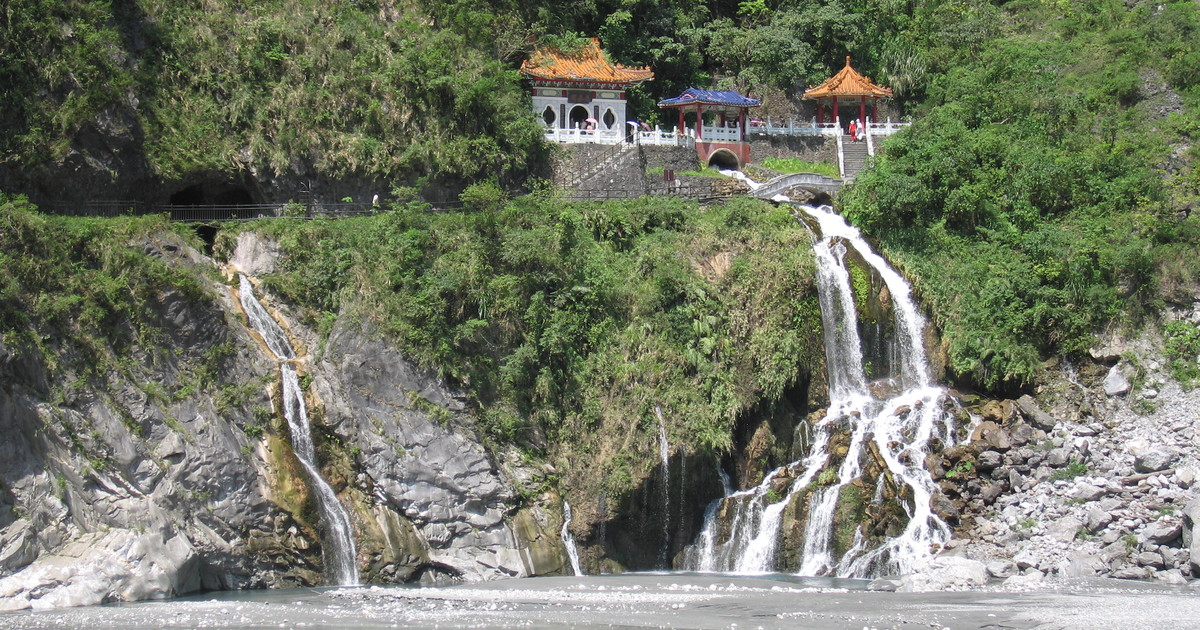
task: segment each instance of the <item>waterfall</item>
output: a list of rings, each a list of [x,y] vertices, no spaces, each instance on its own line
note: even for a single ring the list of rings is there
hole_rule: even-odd
[[[569,559],[574,575],[579,576],[586,575],[581,568],[578,549],[572,533],[570,531],[569,526],[572,520],[572,513],[571,508],[568,502],[564,499],[563,504],[563,523],[561,531],[561,538]]]
[[[260,335],[280,365],[284,414],[289,426],[293,449],[307,476],[314,494],[321,522],[326,530],[322,553],[327,582],[337,585],[358,585],[359,580],[353,531],[349,516],[331,487],[321,476],[316,466],[316,456],[304,396],[294,364],[295,353],[284,331],[255,297],[253,286],[245,275],[240,274],[239,294],[240,302],[252,328]]]
[[[936,486],[924,466],[930,438],[954,439],[953,417],[941,408],[947,392],[932,382],[923,343],[924,321],[911,296],[911,287],[884,259],[873,251],[858,231],[827,207],[798,206],[799,210],[820,228],[813,236],[828,374],[829,406],[824,417],[814,425],[814,441],[806,457],[769,473],[757,487],[730,493],[709,507],[701,534],[688,556],[690,569],[704,571],[765,572],[775,570],[783,513],[801,491],[806,491],[807,518],[799,560],[799,574],[862,577],[883,572],[908,573],[922,566],[949,536],[949,528],[929,507]],[[833,544],[836,510],[843,493],[862,476],[869,449],[878,453],[895,485],[911,492],[913,502],[903,504],[909,522],[897,537],[873,542],[856,526],[853,541],[838,559]],[[868,387],[856,307],[846,256],[851,248],[883,279],[892,297],[896,351],[892,379],[902,391],[877,399]],[[837,431],[851,435],[845,456],[835,468],[829,442]],[[884,478],[881,474],[870,501],[877,504],[884,500]],[[720,532],[728,531],[728,539],[721,540]]]
[[[662,542],[660,553],[659,564],[669,569],[670,532],[670,450],[661,406],[656,405],[654,411],[658,421],[658,430],[662,493]]]

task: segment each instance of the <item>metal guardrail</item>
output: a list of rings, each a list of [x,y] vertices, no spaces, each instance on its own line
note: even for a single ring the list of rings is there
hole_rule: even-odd
[[[208,223],[278,219],[308,220],[342,218],[374,215],[384,210],[384,206],[366,202],[330,203],[313,203],[310,207],[298,204],[176,205],[150,206],[139,201],[103,200],[75,203],[51,203],[38,206],[41,212],[62,216],[108,218],[165,214],[171,221],[187,223]],[[646,196],[674,196],[692,200],[703,201],[730,198],[738,193],[716,181],[663,181],[644,188],[569,189],[563,191],[561,198],[566,201],[593,201],[637,199]],[[419,202],[429,212],[443,212],[461,209],[465,206],[461,201],[449,202]]]
[[[39,205],[39,210],[45,213],[64,216],[107,218],[164,214],[172,221],[192,223],[201,223],[256,220],[261,219],[288,219],[305,220],[325,218],[341,218],[372,215],[382,211],[385,207],[368,202],[315,203],[310,206],[293,204],[182,205],[149,206],[141,202],[113,200],[76,203],[55,203]],[[433,213],[461,208],[462,202],[420,202]]]

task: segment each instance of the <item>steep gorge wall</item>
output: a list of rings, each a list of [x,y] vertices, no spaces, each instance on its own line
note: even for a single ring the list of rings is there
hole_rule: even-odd
[[[56,355],[0,343],[0,426],[7,438],[0,445],[0,590],[4,608],[47,607],[172,596],[197,590],[312,585],[321,580],[320,530],[277,407],[278,369],[247,330],[227,285],[205,278],[205,298],[199,301],[162,286],[154,308],[162,334],[160,347],[133,347],[118,369],[100,381],[86,379],[78,349],[59,339]],[[565,561],[557,537],[560,518],[530,503],[518,510],[515,490],[473,434],[461,402],[439,380],[415,368],[368,331],[348,320],[339,323],[325,344],[296,324],[290,329],[309,349],[324,345],[321,357],[301,356],[324,472],[349,506],[361,542],[359,564],[369,580],[380,582],[458,578],[473,580],[559,570]],[[209,279],[214,263],[169,235],[136,244],[150,255]]]

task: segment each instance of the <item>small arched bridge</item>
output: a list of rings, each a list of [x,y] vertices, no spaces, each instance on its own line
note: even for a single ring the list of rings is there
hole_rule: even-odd
[[[769,200],[787,190],[798,187],[803,188],[833,196],[839,191],[842,185],[842,180],[813,173],[795,173],[781,175],[766,182],[751,192],[750,195],[757,198]]]

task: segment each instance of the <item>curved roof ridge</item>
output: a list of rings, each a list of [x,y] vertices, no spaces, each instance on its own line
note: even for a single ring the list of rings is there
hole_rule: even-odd
[[[847,54],[845,67],[840,71],[820,85],[806,90],[801,98],[808,99],[816,99],[836,97],[842,97],[867,96],[879,98],[893,98],[893,91],[889,88],[877,85],[868,78],[854,70],[851,65],[851,57]]]
[[[582,81],[608,83],[623,83],[634,84],[653,79],[654,75],[649,66],[641,67],[630,67],[609,62],[605,57],[597,38],[590,38],[589,43],[576,53],[568,54],[548,49],[536,49],[533,55],[523,62],[520,71],[526,78],[553,81]]]

